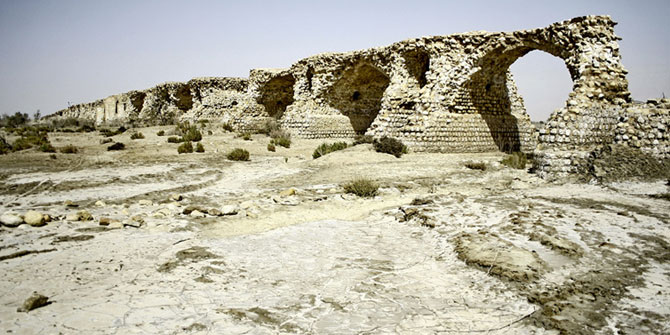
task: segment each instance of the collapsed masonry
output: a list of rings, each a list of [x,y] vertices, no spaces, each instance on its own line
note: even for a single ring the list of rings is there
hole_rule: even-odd
[[[614,21],[608,16],[587,16],[553,24],[545,28],[511,32],[477,32],[410,39],[389,46],[344,53],[324,53],[300,60],[287,69],[253,69],[248,78],[197,78],[185,83],[166,83],[144,91],[134,91],[109,97],[92,103],[77,105],[58,112],[58,116],[91,119],[97,123],[122,122],[168,123],[176,119],[214,119],[229,123],[240,132],[261,129],[268,119],[274,119],[294,136],[304,138],[350,137],[359,134],[396,137],[407,144],[411,150],[436,152],[537,151],[540,173],[571,173],[572,156],[592,145],[622,143],[637,147],[661,157],[669,157],[667,125],[670,102],[662,100],[650,105],[637,106],[631,103],[625,70],[621,64]],[[573,81],[573,88],[564,107],[555,111],[537,137],[508,68],[516,61],[532,50],[541,50],[562,59]]]

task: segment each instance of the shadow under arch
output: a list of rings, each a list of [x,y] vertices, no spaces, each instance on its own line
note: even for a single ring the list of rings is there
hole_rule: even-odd
[[[566,50],[554,45],[531,42],[527,42],[511,47],[502,47],[494,48],[481,58],[476,64],[479,70],[473,74],[464,86],[469,95],[469,99],[475,110],[487,124],[492,138],[499,150],[505,152],[521,151],[523,145],[519,127],[521,119],[526,119],[530,127],[530,118],[522,104],[510,71],[509,67],[520,58],[532,51],[539,50],[563,60],[573,82],[573,93],[575,88],[575,82],[579,75],[577,69],[572,67],[566,60],[570,57]]]
[[[360,61],[346,68],[341,76],[328,91],[327,98],[329,105],[338,110],[344,115],[348,117],[353,128],[356,134],[364,134],[376,118],[381,108],[382,98],[386,89],[389,85],[390,81],[389,77],[381,70],[367,61]]]
[[[257,102],[264,106],[266,111],[270,117],[274,117],[276,119],[280,119],[288,106],[294,102],[294,87],[296,80],[294,76],[290,74],[281,76],[272,79],[259,88],[261,94]]]

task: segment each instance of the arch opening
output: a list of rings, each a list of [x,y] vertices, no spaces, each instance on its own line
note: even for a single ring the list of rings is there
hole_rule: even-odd
[[[500,151],[507,152],[522,151],[523,147],[527,149],[536,145],[532,135],[535,129],[525,107],[524,101],[517,89],[510,67],[519,59],[534,51],[544,51],[535,53],[549,57],[558,62],[563,64],[563,68],[567,68],[571,78],[574,78],[575,71],[571,71],[559,53],[549,47],[545,48],[535,45],[524,45],[509,49],[494,50],[482,58],[479,63],[480,70],[473,74],[465,86],[474,111],[479,114],[486,123],[489,129],[491,137]],[[568,94],[565,94],[562,101],[565,102]],[[540,78],[544,75],[536,74]],[[572,84],[569,89],[572,91]]]
[[[426,51],[422,50],[416,50],[408,52],[404,55],[405,60],[405,64],[409,73],[417,82],[420,88],[424,87],[427,83],[427,79],[426,74],[428,72],[430,65],[430,59],[429,55]]]
[[[261,94],[258,102],[264,106],[266,111],[270,117],[273,117],[277,119],[281,118],[287,107],[293,103],[295,78],[290,74],[271,79],[264,85],[260,88]]]
[[[381,104],[383,95],[390,82],[388,76],[383,72],[377,68],[367,63],[360,63],[355,66],[348,68],[341,77],[330,89],[327,96],[329,103],[332,107],[337,109],[344,115],[348,117],[353,128],[357,134],[364,134],[376,118],[381,108]]]
[[[518,93],[523,100],[526,112],[535,126],[540,125],[546,122],[554,110],[558,109],[564,106],[569,95],[573,90],[573,82],[569,72],[566,72],[566,66],[564,61],[545,52],[538,50],[534,50],[519,59],[510,66],[509,70],[513,74]]]

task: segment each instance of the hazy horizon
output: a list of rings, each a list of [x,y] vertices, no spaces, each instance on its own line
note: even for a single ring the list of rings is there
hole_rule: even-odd
[[[182,81],[204,76],[246,77],[252,68],[288,67],[301,58],[324,52],[343,52],[385,45],[409,38],[431,35],[445,35],[476,30],[507,31],[530,29],[584,15],[610,15],[618,23],[614,30],[623,40],[619,42],[623,65],[628,70],[629,89],[636,100],[655,98],[670,91],[670,24],[664,17],[670,7],[668,1],[565,1],[561,2],[527,1],[480,1],[475,4],[450,1],[416,1],[411,3],[379,1],[350,1],[330,2],[308,1],[263,2],[251,1],[242,3],[218,1],[125,1],[103,2],[77,1],[22,1],[0,0],[0,40],[2,60],[0,67],[0,113],[12,114],[18,111],[32,115],[38,108],[44,116],[74,104],[90,102],[118,93],[149,88],[163,82]],[[535,50],[510,67],[533,120],[546,119],[551,111],[562,106],[573,86],[563,60]]]

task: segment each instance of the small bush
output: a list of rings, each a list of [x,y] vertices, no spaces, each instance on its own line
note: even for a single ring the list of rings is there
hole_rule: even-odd
[[[107,150],[110,151],[119,151],[124,149],[125,147],[125,145],[123,143],[117,142],[107,147]]]
[[[348,193],[354,194],[360,197],[374,197],[377,193],[379,186],[378,184],[368,179],[362,178],[357,178],[344,185],[345,192]]]
[[[52,153],[53,154],[51,154],[48,156],[52,159],[57,159],[57,155]]]
[[[349,145],[345,142],[337,142],[330,144],[324,143],[317,147],[313,153],[313,158],[315,159],[335,151],[346,149]]]
[[[228,132],[232,132],[234,131],[233,126],[229,123],[225,123],[222,125],[222,129]]]
[[[501,161],[501,165],[502,164],[509,167],[517,169],[525,169],[527,162],[527,158],[525,154],[521,152],[515,152],[513,153],[508,155]]]
[[[96,130],[95,126],[89,124],[85,124],[81,126],[75,131],[81,133],[86,132],[86,133],[95,131]]]
[[[486,164],[482,162],[467,162],[466,164],[465,162],[465,167],[467,167],[469,169],[485,171],[487,168]]]
[[[105,144],[113,142],[114,141],[110,138],[105,138],[100,140],[100,144]]]
[[[121,126],[116,130],[105,129],[101,129],[100,131],[101,135],[105,136],[106,137],[111,137],[120,134],[124,133],[127,129],[125,127]]]
[[[202,135],[200,131],[195,127],[197,126],[191,126],[188,130],[183,136],[183,140],[187,142],[198,142],[202,140]]]
[[[20,151],[32,148],[33,145],[31,141],[24,137],[23,137],[16,139],[11,146],[12,150],[12,151],[17,152],[15,151]]]
[[[246,150],[240,148],[236,148],[230,152],[226,156],[228,160],[239,161],[248,161],[249,159],[249,152]]]
[[[272,133],[280,130],[279,126],[276,120],[272,119],[266,121],[264,127],[260,132],[267,135],[271,136]]]
[[[290,148],[291,143],[291,139],[287,137],[279,137],[281,138],[276,138],[271,141],[271,143],[287,148]]]
[[[193,147],[191,143],[192,142],[184,142],[177,148],[179,154],[186,153],[192,153],[193,151]]]
[[[407,147],[400,141],[396,139],[384,136],[380,139],[373,142],[373,146],[376,152],[386,153],[393,155],[399,159],[403,154],[407,153]]]
[[[213,133],[210,129],[209,131],[208,129],[207,134],[211,136],[212,134],[213,136]]]
[[[10,152],[12,148],[11,147],[11,146],[6,140],[4,137],[0,136],[0,154],[6,154]]]
[[[369,144],[374,143],[374,139],[373,136],[367,135],[356,135],[354,138],[353,146],[354,145],[365,144]]]
[[[250,133],[244,133],[239,136],[241,137],[246,141],[250,141],[252,140],[251,135]]]
[[[131,134],[130,139],[132,140],[139,139],[143,139],[146,137],[140,132],[135,132]]]
[[[49,143],[44,143],[39,147],[39,151],[44,152],[52,153],[56,152],[56,148],[52,145]]]
[[[157,132],[157,136],[165,136],[165,131],[163,130],[161,130]]]
[[[273,152],[277,151],[276,150],[276,148],[274,144],[273,143],[269,143],[267,146],[267,150]]]
[[[71,144],[65,146],[60,148],[60,152],[62,153],[69,154],[75,154],[79,151],[78,148]]]
[[[205,152],[204,145],[203,147],[202,143],[198,142],[196,146],[195,152],[201,153]]]
[[[169,136],[167,140],[168,143],[179,143],[184,141],[183,138],[178,137],[174,136]]]

